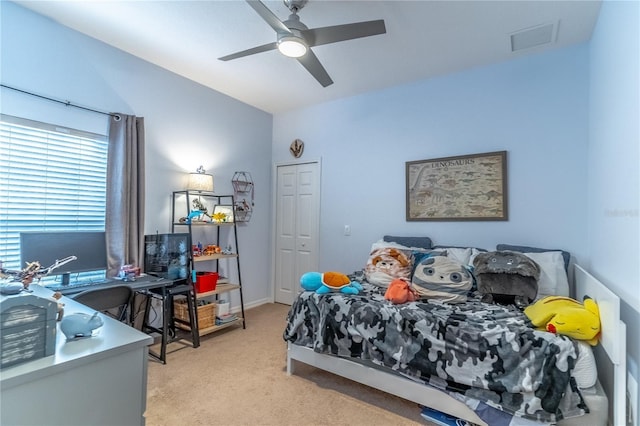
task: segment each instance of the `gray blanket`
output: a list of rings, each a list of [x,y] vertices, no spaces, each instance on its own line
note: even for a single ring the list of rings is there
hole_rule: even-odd
[[[478,400],[509,414],[539,421],[551,422],[589,412],[570,373],[577,359],[578,348],[571,339],[533,329],[525,315],[516,307],[482,303],[478,298],[471,298],[467,303],[452,305],[433,302],[417,302],[395,305],[385,299],[379,288],[365,283],[363,292],[357,295],[335,293],[320,295],[313,292],[302,292],[291,307],[283,339],[294,344],[313,348],[316,352],[365,360],[425,382],[442,390]]]

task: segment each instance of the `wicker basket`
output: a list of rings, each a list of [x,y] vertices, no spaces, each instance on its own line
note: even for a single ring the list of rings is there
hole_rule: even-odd
[[[200,330],[211,327],[215,325],[215,317],[216,303],[210,303],[203,305],[197,306],[198,329]],[[174,318],[187,322],[189,322],[189,316],[188,307],[186,299],[178,299],[174,301]]]

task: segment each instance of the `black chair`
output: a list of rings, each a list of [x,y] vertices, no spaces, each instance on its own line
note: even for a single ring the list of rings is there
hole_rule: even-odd
[[[87,290],[70,297],[78,302],[83,304],[91,308],[111,316],[119,321],[124,322],[127,318],[127,313],[130,307],[133,296],[133,291],[129,285],[116,285],[118,286],[107,287]]]

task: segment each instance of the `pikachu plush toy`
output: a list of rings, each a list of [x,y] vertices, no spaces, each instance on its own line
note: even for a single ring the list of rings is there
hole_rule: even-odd
[[[531,321],[535,327],[542,328],[549,332],[568,336],[575,339],[587,341],[590,345],[594,346],[598,343],[600,335],[600,322],[599,309],[596,303],[593,299],[585,297],[583,304],[572,298],[560,296],[549,296],[539,300],[533,304],[524,309],[524,313]]]

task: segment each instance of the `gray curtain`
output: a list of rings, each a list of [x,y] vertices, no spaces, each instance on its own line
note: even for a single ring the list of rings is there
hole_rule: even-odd
[[[143,267],[144,243],[145,188],[144,143],[144,118],[117,113],[111,115],[109,130],[109,145],[107,171],[106,227],[108,264],[108,276],[117,275],[121,266],[127,264]]]

